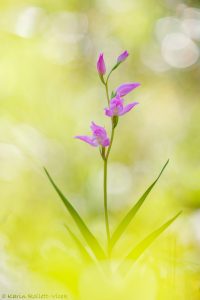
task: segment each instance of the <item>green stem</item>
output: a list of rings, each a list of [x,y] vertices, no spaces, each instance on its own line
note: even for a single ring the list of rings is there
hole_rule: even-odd
[[[113,122],[113,119],[111,119],[112,127],[111,137],[110,140],[110,144],[106,153],[105,148],[102,149],[102,157],[104,161],[104,206],[105,222],[107,238],[107,249],[108,257],[110,257],[111,252],[110,243],[110,239],[111,239],[110,235],[109,220],[108,214],[107,195],[107,168],[108,160],[111,149],[113,142],[114,136],[114,132],[115,126]],[[110,103],[109,93],[108,84],[108,80],[112,72],[112,69],[108,76],[106,81],[104,83],[106,91],[106,95],[108,104],[109,107]]]
[[[114,136],[114,127],[112,127],[112,131],[111,135],[110,144],[108,150],[106,154],[104,152],[104,207],[105,221],[107,237],[107,242],[108,258],[110,255],[110,233],[109,222],[108,213],[107,196],[107,167],[108,159],[112,145]]]
[[[109,73],[105,82],[107,84],[110,76],[114,70],[118,67],[120,63],[116,63],[116,64],[111,70]]]
[[[105,156],[107,161],[111,150],[111,148],[113,143],[114,135],[114,131],[115,133],[114,129],[116,129],[112,126],[111,138],[110,139],[110,144],[107,151],[106,155]]]
[[[107,197],[107,160],[105,157],[104,162],[104,207],[105,221],[107,237],[107,245],[108,253],[109,255],[110,243],[110,236],[109,221],[108,214]]]
[[[109,73],[108,75],[105,83],[107,84],[110,76],[113,71],[113,68]]]
[[[110,102],[109,95],[108,86],[108,82],[106,81],[105,83],[106,93],[108,105],[108,107]]]

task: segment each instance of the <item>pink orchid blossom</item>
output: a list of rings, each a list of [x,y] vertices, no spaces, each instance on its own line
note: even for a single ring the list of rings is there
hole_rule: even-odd
[[[117,59],[117,62],[120,63],[124,61],[129,55],[128,51],[123,51],[125,52],[121,53]]]
[[[110,103],[109,108],[105,108],[105,115],[109,117],[117,116],[121,116],[125,114],[131,110],[134,107],[139,103],[137,102],[133,102],[125,106],[124,105],[124,101],[118,94],[115,98],[111,99]]]
[[[100,53],[97,63],[97,70],[100,76],[101,74],[101,76],[104,75],[106,72],[106,68],[104,59],[103,54],[104,53]]]
[[[110,145],[110,141],[107,135],[105,128],[95,124],[96,123],[92,122],[90,127],[92,131],[92,136],[75,136],[75,138],[79,139],[89,144],[94,147],[100,146],[105,147],[109,146]]]
[[[136,88],[140,86],[140,83],[134,82],[136,83],[125,83],[120,85],[116,90],[116,94],[122,97],[126,95]]]

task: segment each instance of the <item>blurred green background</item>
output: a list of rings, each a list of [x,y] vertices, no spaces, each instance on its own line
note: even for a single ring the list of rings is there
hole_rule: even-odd
[[[122,51],[129,50],[130,57],[112,74],[110,88],[114,89],[123,82],[134,81],[140,82],[142,86],[127,97],[127,101],[137,101],[141,104],[132,112],[122,118],[118,127],[109,165],[109,202],[111,229],[116,225],[131,205],[144,191],[157,175],[169,157],[170,164],[135,220],[131,225],[124,240],[115,251],[116,259],[124,255],[129,247],[182,208],[183,214],[176,223],[151,248],[144,257],[147,273],[141,280],[152,287],[152,283],[143,278],[155,276],[156,295],[148,290],[148,297],[138,294],[137,299],[177,299],[194,300],[200,298],[200,134],[200,83],[200,5],[199,1],[163,0],[82,0],[1,0],[0,5],[0,219],[0,290],[7,292],[38,291],[51,291],[72,293],[79,299],[93,299],[87,286],[87,269],[82,265],[78,252],[63,226],[65,222],[75,230],[74,225],[44,174],[43,166],[47,167],[54,179],[88,223],[103,245],[105,238],[105,231],[103,222],[102,163],[98,150],[72,138],[78,134],[88,134],[91,120],[106,126],[109,131],[110,121],[101,113],[106,105],[105,92],[96,71],[96,63],[99,52],[104,52],[107,68],[111,68]],[[139,294],[143,289],[138,282],[137,287]]]

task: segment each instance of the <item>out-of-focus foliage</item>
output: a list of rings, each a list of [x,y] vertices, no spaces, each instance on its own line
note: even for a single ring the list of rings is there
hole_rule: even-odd
[[[86,0],[82,1],[74,0],[1,0],[0,5],[0,187],[1,194],[0,200],[0,290],[7,292],[17,291],[66,292],[79,299],[133,299],[159,299],[194,300],[199,299],[200,273],[200,134],[199,112],[200,108],[199,60],[200,52],[200,1],[163,0],[122,0]],[[124,62],[111,78],[111,90],[126,81],[138,81],[143,85],[126,99],[141,102],[135,110],[121,119],[118,127],[109,165],[109,206],[112,231],[128,210],[153,180],[166,160],[170,157],[170,164],[144,206],[129,227],[122,243],[118,244],[115,250],[116,263],[129,252],[130,247],[181,209],[185,212],[179,219],[146,253],[135,267],[129,279],[124,281],[116,275],[106,280],[94,266],[89,268],[83,264],[76,246],[64,227],[65,223],[76,231],[73,222],[47,180],[43,171],[43,166],[47,167],[61,188],[92,229],[104,247],[105,229],[103,224],[102,181],[102,162],[98,151],[72,138],[78,134],[87,133],[89,122],[93,120],[109,129],[110,123],[102,113],[106,103],[104,91],[96,70],[96,60],[99,52],[103,50],[108,68],[114,64],[117,56],[126,49],[130,52],[129,62]],[[101,288],[97,296],[97,289],[101,284]]]

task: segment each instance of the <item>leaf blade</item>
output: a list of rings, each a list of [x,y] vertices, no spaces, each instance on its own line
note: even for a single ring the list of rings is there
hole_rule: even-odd
[[[125,266],[124,261],[128,260],[132,260],[133,263],[137,260],[150,245],[171,225],[179,216],[182,212],[181,210],[180,212],[166,222],[157,229],[148,235],[131,250],[122,263],[120,267],[121,270],[123,270],[124,264]]]
[[[95,237],[88,228],[87,226],[76,210],[68,200],[63,194],[57,186],[46,169],[45,167],[44,169],[46,174],[49,180],[57,193],[63,202],[68,211],[75,222],[80,231],[88,245],[93,252],[97,259],[104,259],[105,257],[104,251],[103,250],[99,244]]]
[[[133,206],[122,220],[114,232],[111,238],[111,242],[110,243],[111,249],[113,248],[124,232],[136,214],[142,205],[153,188],[161,176],[164,170],[169,162],[169,158],[167,161],[160,172],[158,176],[154,181],[148,188],[145,192],[140,198],[134,206]]]
[[[64,225],[72,239],[73,239],[79,250],[83,257],[86,261],[91,262],[92,260],[91,256],[89,254],[82,243],[81,242],[71,230],[66,224]]]

